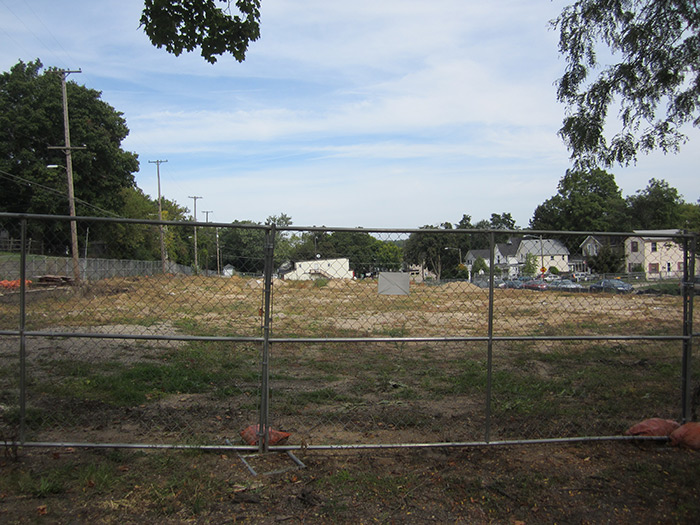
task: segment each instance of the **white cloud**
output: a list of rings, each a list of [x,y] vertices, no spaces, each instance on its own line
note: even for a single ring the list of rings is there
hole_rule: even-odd
[[[458,220],[464,212],[479,220],[508,210],[525,227],[535,207],[556,192],[557,183],[569,165],[567,153],[557,135],[564,109],[556,103],[553,82],[564,66],[557,54],[557,35],[547,27],[562,6],[559,2],[434,0],[358,0],[354,2],[267,0],[262,1],[262,38],[252,44],[244,64],[224,56],[212,67],[197,52],[175,57],[153,47],[138,26],[143,0],[75,0],[71,2],[3,0],[0,4],[0,63],[6,71],[19,59],[41,58],[46,65],[84,69],[73,79],[103,92],[103,99],[124,114],[131,132],[123,147],[139,154],[143,167],[136,180],[147,193],[155,195],[155,171],[146,160],[169,158],[162,171],[164,195],[190,206],[188,195],[201,195],[214,220],[263,219],[280,211],[290,214],[296,224],[321,224],[341,226],[410,227]],[[650,177],[664,178],[690,200],[697,199],[696,167],[700,159],[690,143],[678,157],[643,157],[636,168],[613,170],[625,194],[644,187]]]

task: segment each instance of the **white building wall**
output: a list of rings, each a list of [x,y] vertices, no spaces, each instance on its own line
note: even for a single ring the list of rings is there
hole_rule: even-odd
[[[324,279],[353,279],[353,273],[350,269],[349,264],[349,259],[345,258],[339,258],[335,259],[323,259],[308,261],[302,261],[296,262],[292,271],[284,275],[284,280],[301,280]]]

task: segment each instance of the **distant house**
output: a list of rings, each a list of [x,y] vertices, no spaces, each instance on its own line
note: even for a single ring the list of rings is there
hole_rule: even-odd
[[[561,241],[554,239],[520,239],[516,251],[515,257],[520,265],[524,265],[528,254],[533,255],[536,259],[538,266],[548,269],[555,268],[560,272],[570,272],[569,257],[570,253],[567,247]]]
[[[500,269],[503,276],[513,277],[519,275],[526,262],[529,253],[536,258],[538,266],[548,268],[556,267],[559,272],[569,272],[569,251],[563,243],[554,239],[526,239],[514,238],[505,243],[498,243],[494,248],[494,266]],[[470,250],[467,254],[465,262],[470,271],[474,263],[478,258],[482,258],[486,264],[490,266],[490,251],[486,250]]]
[[[597,257],[603,247],[608,247],[617,252],[623,250],[623,241],[622,237],[614,236],[599,236],[589,235],[579,244],[581,256],[571,256],[569,260],[570,271],[578,273],[585,272],[590,272],[588,265],[588,261],[592,258]]]
[[[281,277],[286,280],[305,280],[328,279],[353,279],[353,273],[350,269],[349,264],[349,259],[345,258],[338,258],[334,259],[320,259],[308,261],[300,261],[293,263],[289,269],[285,270],[280,270]]]
[[[625,241],[625,264],[628,272],[643,272],[647,279],[658,279],[679,278],[683,275],[684,267],[684,255],[683,248],[673,239],[673,235],[680,234],[679,230],[671,229],[667,230],[642,230],[634,231],[635,235],[628,237]]]
[[[491,265],[490,264],[490,250],[486,249],[481,249],[477,250],[469,250],[466,255],[465,264],[472,278],[474,277],[472,274],[472,269],[476,261],[480,258],[484,260],[487,266]]]
[[[597,256],[600,250],[604,245],[605,240],[603,238],[591,235],[588,235],[580,245],[581,253],[585,259]]]
[[[413,264],[408,266],[405,270],[410,275],[410,279],[414,282],[423,282],[427,280],[433,280],[437,278],[436,274],[427,269],[424,265],[417,265]]]

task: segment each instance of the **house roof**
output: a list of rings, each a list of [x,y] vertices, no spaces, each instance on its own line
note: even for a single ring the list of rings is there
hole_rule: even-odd
[[[505,243],[498,243],[497,246],[498,249],[501,254],[506,257],[513,256],[516,254],[521,241],[521,239],[509,239],[509,241]]]
[[[470,250],[467,254],[467,258],[472,257],[476,259],[480,257],[484,259],[484,260],[488,260],[490,256],[490,250],[488,249],[478,249],[476,250]]]
[[[569,254],[569,250],[561,241],[554,239],[522,239],[518,248],[518,251],[522,253],[531,253],[535,255],[545,254],[546,255],[556,255]]]

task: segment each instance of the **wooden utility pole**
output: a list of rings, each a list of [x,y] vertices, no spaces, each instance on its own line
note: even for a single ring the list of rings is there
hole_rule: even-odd
[[[197,228],[195,224],[194,228],[194,261],[195,273],[199,273],[198,257],[197,236]],[[197,219],[196,210],[196,204],[197,200],[203,198],[200,196],[189,196],[187,197],[193,199],[194,203],[193,212],[193,216],[196,224]]]
[[[209,214],[214,212],[210,210],[202,211],[205,215],[205,222],[209,223]],[[208,257],[206,261],[205,259],[205,269],[208,273]]]
[[[156,164],[157,168],[158,197],[158,217],[159,221],[162,221],[162,201],[161,194],[160,173],[159,169],[161,163],[167,163],[167,160],[156,160],[147,162]],[[162,266],[162,273],[167,273],[167,256],[165,247],[163,225],[159,224],[160,238],[160,247]]]
[[[71,152],[74,149],[85,149],[85,147],[71,147],[67,98],[66,78],[68,74],[75,73],[81,73],[81,70],[60,70],[56,71],[61,75],[62,96],[64,125],[65,147],[49,147],[49,149],[60,149],[64,150],[66,157],[66,164],[69,206],[69,214],[72,218],[76,216],[73,178],[72,157]],[[73,267],[73,275],[74,281],[77,285],[81,281],[79,262],[79,258],[77,234],[77,224],[75,220],[70,220],[71,244],[71,251]]]

